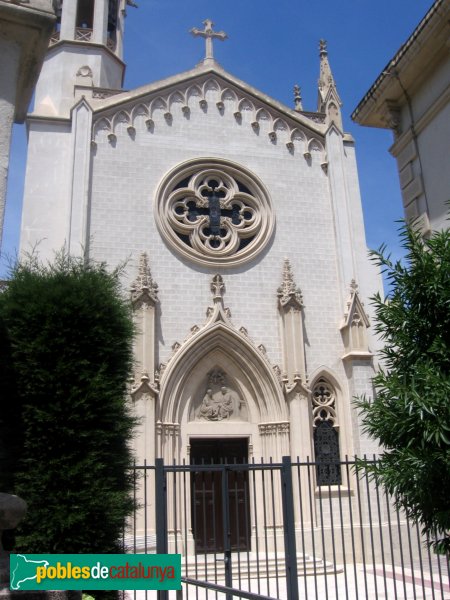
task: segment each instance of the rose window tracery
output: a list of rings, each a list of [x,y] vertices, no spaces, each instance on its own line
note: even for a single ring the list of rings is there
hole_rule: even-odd
[[[166,177],[157,194],[156,210],[157,224],[169,243],[186,256],[204,264],[231,264],[252,258],[267,242],[273,229],[274,222],[270,203],[267,193],[258,180],[233,163],[216,159],[209,159],[204,161],[191,161]]]

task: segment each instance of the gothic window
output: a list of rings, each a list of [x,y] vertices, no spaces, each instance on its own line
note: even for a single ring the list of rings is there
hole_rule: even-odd
[[[166,176],[157,193],[155,216],[159,229],[165,240],[181,254],[199,263],[211,266],[220,265],[234,265],[250,259],[265,246],[273,230],[274,224],[273,213],[268,195],[261,182],[255,177],[236,164],[218,159],[196,159],[178,167]]]
[[[341,478],[338,425],[336,410],[336,395],[334,389],[325,378],[321,377],[315,384],[312,393],[312,406],[314,438],[314,446],[316,466],[317,485],[321,486],[328,485],[337,485],[341,484]]]

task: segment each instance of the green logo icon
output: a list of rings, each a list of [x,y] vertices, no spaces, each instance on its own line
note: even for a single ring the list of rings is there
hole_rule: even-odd
[[[181,589],[181,555],[133,554],[83,555],[56,554],[10,554],[10,590],[80,590],[84,589],[113,590],[174,590]]]

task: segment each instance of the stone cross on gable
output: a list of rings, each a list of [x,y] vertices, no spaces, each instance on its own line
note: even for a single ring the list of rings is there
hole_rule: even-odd
[[[212,42],[213,38],[219,39],[223,41],[228,38],[227,34],[223,31],[217,32],[213,31],[214,23],[210,19],[206,19],[203,23],[206,27],[202,30],[193,27],[190,31],[191,35],[198,36],[205,38],[206,51],[205,59],[213,59],[213,47]]]

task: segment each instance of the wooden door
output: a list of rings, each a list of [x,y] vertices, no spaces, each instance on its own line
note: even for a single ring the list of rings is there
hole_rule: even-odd
[[[224,510],[228,510],[228,517],[230,525],[231,549],[235,551],[250,550],[250,513],[249,484],[248,471],[240,471],[226,468],[219,470],[193,471],[191,477],[192,499],[192,526],[195,542],[196,552],[222,552],[224,548]],[[190,440],[191,450],[191,465],[210,464],[223,465],[244,464],[248,463],[248,438],[204,438]],[[228,493],[224,503],[222,495],[222,479],[225,475],[227,477]]]

